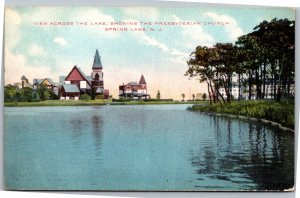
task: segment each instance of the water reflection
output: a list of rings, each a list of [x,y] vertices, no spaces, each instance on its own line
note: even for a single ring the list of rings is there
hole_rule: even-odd
[[[247,122],[223,117],[211,116],[210,121],[212,130],[211,143],[207,145],[207,140],[202,139],[198,140],[198,147],[191,152],[192,156],[190,159],[191,164],[195,169],[197,176],[197,183],[195,186],[201,188],[216,188],[222,190],[223,187],[230,187],[237,183],[242,186],[242,189],[271,190],[282,190],[292,188],[294,184],[294,144],[291,140],[293,139],[293,134],[281,134],[286,132],[272,129],[272,131],[265,126],[257,123]],[[212,180],[209,184],[203,181]],[[221,126],[226,126],[226,128],[221,128]]]
[[[98,115],[94,115],[93,117],[92,115],[92,131],[94,142],[96,154],[96,160],[101,160],[100,156],[101,156],[102,137],[103,135],[103,120],[102,116]]]
[[[72,141],[73,147],[73,155],[80,156],[81,150],[79,149],[87,149],[88,147],[92,147],[95,151],[95,155],[94,159],[97,161],[101,161],[101,151],[103,135],[103,126],[104,124],[102,115],[99,114],[99,109],[96,109],[94,112],[87,115],[74,115],[70,116],[68,125],[67,126],[66,131],[70,133],[71,138],[69,139]]]

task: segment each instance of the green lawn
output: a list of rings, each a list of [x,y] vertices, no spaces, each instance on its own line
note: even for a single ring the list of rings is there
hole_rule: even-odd
[[[225,105],[216,104],[208,105],[194,105],[191,110],[198,110],[203,112],[207,112],[222,113],[250,117],[260,119],[264,119],[279,123],[283,126],[294,129],[294,123],[295,119],[294,114],[295,109],[294,108],[294,101],[290,100],[287,100],[279,102],[272,100],[258,100],[254,101],[235,101]]]

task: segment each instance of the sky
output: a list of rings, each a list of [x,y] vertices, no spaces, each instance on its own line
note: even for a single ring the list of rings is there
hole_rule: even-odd
[[[138,81],[142,73],[147,83],[149,93],[153,99],[159,89],[162,98],[180,99],[183,92],[187,99],[191,99],[193,94],[208,92],[205,83],[200,84],[197,78],[190,78],[184,75],[188,67],[186,63],[190,55],[198,45],[211,46],[218,42],[229,42],[234,43],[239,36],[251,32],[255,26],[264,20],[269,21],[274,18],[287,18],[291,20],[295,19],[294,10],[290,8],[244,7],[222,7],[218,6],[210,7],[206,6],[192,7],[80,7],[12,7],[5,8],[5,38],[4,42],[5,64],[5,84],[20,82],[21,76],[25,75],[31,83],[34,78],[51,78],[54,82],[58,82],[59,76],[66,76],[75,65],[79,66],[87,76],[92,72],[93,59],[97,48],[101,57],[104,75],[104,86],[114,98],[118,98],[119,85],[133,81]],[[162,25],[158,22],[173,22],[177,25]],[[190,25],[179,25],[185,22],[198,22],[198,24]],[[106,28],[117,28],[118,31],[107,31]],[[208,24],[211,22],[220,22],[221,25]],[[120,28],[127,28],[127,31],[120,31]],[[145,31],[135,31],[145,27]],[[59,25],[59,22],[69,25]]]

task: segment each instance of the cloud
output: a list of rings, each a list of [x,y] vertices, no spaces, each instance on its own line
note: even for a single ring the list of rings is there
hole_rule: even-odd
[[[157,47],[165,53],[169,54],[171,56],[169,60],[176,63],[182,64],[186,64],[186,60],[189,56],[189,54],[178,50],[174,48],[170,48],[165,44],[158,41],[153,37],[149,37],[148,35],[144,34],[141,38],[144,43],[145,44]]]
[[[163,51],[164,52],[168,52],[169,50],[169,48],[164,44],[157,41],[154,37],[150,37],[145,34],[140,38],[144,41],[145,44],[157,47]]]
[[[186,26],[182,27],[182,31],[181,32],[182,36],[182,40],[183,46],[188,47],[186,48],[194,49],[197,45],[212,46],[214,42],[214,40],[213,36],[208,33],[205,32],[200,25],[196,25],[198,26]],[[171,16],[172,21],[177,22],[184,22],[178,16],[174,15]]]
[[[31,7],[30,12],[24,12],[22,15],[22,23],[26,23],[32,25],[33,23],[38,21],[39,22],[43,21],[43,22],[47,21],[50,22],[55,21],[59,21],[59,20],[64,13],[66,13],[66,8],[64,7],[50,7],[52,6],[45,7],[41,6],[37,6],[35,7]]]
[[[32,56],[43,56],[47,55],[46,51],[40,46],[37,45],[37,44],[33,44],[29,46],[28,51],[29,55]]]
[[[141,31],[137,31],[135,32],[131,32],[131,34],[130,35],[135,37],[137,40],[146,45],[152,46],[157,48],[161,50],[165,53],[169,55],[170,55],[170,61],[181,64],[185,64],[186,62],[186,60],[189,56],[189,54],[170,47],[165,44],[165,43],[158,41],[155,37],[147,35],[146,32]],[[142,28],[142,27],[139,22],[133,19],[126,19],[123,21],[128,22],[135,22],[139,25],[134,26],[137,28]]]
[[[78,21],[95,22],[114,22],[114,18],[112,16],[105,14],[99,10],[97,9],[79,9],[74,15],[74,19]]]
[[[187,38],[182,40],[185,44],[185,47],[192,49],[199,45],[204,46],[212,46],[214,42],[214,38],[209,34],[204,32],[202,28],[203,27],[198,26],[194,27],[190,27],[182,30],[182,38]]]
[[[5,10],[5,30],[4,28],[5,34],[5,46],[11,49],[15,47],[18,43],[20,39],[21,35],[20,26],[22,20],[20,15],[10,7],[6,7]]]
[[[159,11],[155,8],[147,7],[123,7],[122,10],[125,15],[129,17],[134,17],[132,18],[140,19],[146,16],[147,20],[155,20],[157,19],[159,15]],[[144,14],[147,13],[146,15]]]
[[[9,84],[9,83],[13,84],[20,81],[21,76],[24,75],[28,78],[31,83],[34,78],[44,78],[48,77],[53,78],[57,78],[57,75],[53,73],[48,65],[42,65],[44,66],[38,65],[32,65],[28,64],[28,62],[26,58],[27,57],[22,54],[15,54],[11,53],[7,47],[5,47],[5,61],[4,63],[5,67],[4,72],[5,80],[5,84]]]
[[[66,45],[67,45],[67,41],[62,37],[55,37],[53,41],[55,43],[63,47]]]
[[[228,34],[229,38],[233,41],[237,39],[240,36],[244,34],[242,29],[238,26],[238,24],[235,19],[227,15],[220,15],[213,12],[208,12],[203,15],[209,17],[215,21],[221,21],[230,23],[224,26],[225,30]]]

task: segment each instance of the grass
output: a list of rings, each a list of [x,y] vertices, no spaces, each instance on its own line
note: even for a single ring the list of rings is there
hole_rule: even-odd
[[[179,101],[134,101],[116,102],[101,100],[96,100],[80,101],[82,100],[75,101],[49,100],[44,100],[46,101],[34,102],[5,102],[4,105],[6,107],[16,107],[37,106],[89,106],[110,105],[152,105],[173,104],[194,104],[205,103],[207,102],[199,101],[187,101],[183,102]]]
[[[251,117],[259,119],[264,119],[279,123],[283,126],[294,129],[294,123],[295,119],[294,114],[294,101],[288,100],[282,101],[280,102],[272,100],[258,100],[254,101],[235,101],[225,105],[216,104],[208,105],[194,105],[191,110],[198,110],[202,112],[208,112],[221,113]]]

